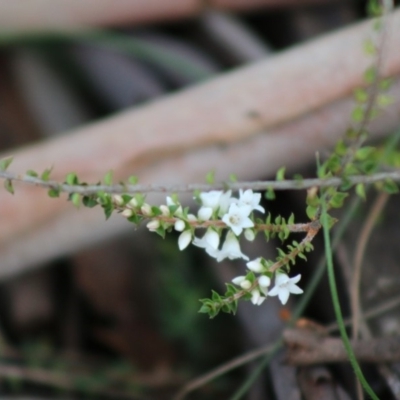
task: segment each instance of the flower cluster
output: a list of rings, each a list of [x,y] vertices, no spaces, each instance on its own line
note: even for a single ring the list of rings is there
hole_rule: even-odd
[[[290,294],[299,294],[303,292],[296,284],[300,279],[300,275],[291,278],[279,268],[271,270],[273,263],[262,258],[250,261],[249,257],[241,251],[239,239],[242,234],[248,241],[254,241],[257,231],[253,212],[265,213],[264,209],[260,204],[261,194],[248,190],[239,190],[239,197],[234,197],[231,190],[225,192],[216,190],[199,194],[196,198],[201,205],[196,215],[190,213],[188,208],[183,208],[176,196],[168,196],[165,204],[158,207],[152,207],[146,203],[143,196],[127,197],[117,195],[113,196],[113,203],[125,217],[134,222],[138,222],[145,217],[151,220],[146,225],[150,231],[158,233],[163,236],[166,232],[174,229],[180,233],[178,240],[178,248],[183,251],[190,243],[205,250],[207,254],[220,262],[225,259],[244,259],[247,263],[247,271],[246,275],[235,277],[232,282],[237,287],[236,291],[242,291],[253,304],[261,305],[268,296],[278,296],[283,305],[287,303]],[[199,228],[205,229],[205,233],[201,236],[196,236],[195,231]],[[275,275],[275,285],[272,289],[268,289]]]

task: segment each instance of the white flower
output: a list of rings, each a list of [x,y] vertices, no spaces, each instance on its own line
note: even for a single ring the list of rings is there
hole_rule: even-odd
[[[228,214],[223,215],[222,220],[225,224],[229,226],[236,235],[240,235],[244,228],[249,228],[254,226],[253,221],[248,217],[251,211],[251,206],[239,206],[233,202],[229,208]]]
[[[149,222],[148,222],[146,226],[149,230],[149,231],[154,232],[160,227],[160,221],[158,220],[153,220]]]
[[[210,248],[216,250],[218,249],[220,238],[217,232],[210,228],[208,228],[205,234],[201,239],[196,237],[195,237],[192,244],[198,247],[207,249]]]
[[[188,246],[192,239],[192,234],[190,230],[184,230],[180,235],[178,239],[178,246],[181,251],[185,249]]]
[[[224,243],[221,250],[215,249],[215,250],[210,247],[206,248],[206,252],[212,257],[216,258],[218,263],[226,258],[233,259],[242,258],[249,261],[249,257],[242,253],[240,249],[240,245],[238,240],[234,234],[230,230],[227,235]]]
[[[200,198],[202,202],[202,206],[205,207],[209,207],[215,210],[219,207],[219,204],[220,198],[223,192],[221,191],[212,191],[208,192],[203,192],[200,194]]]
[[[280,301],[284,305],[287,301],[289,297],[290,293],[299,294],[303,293],[303,290],[299,288],[296,284],[300,280],[301,276],[300,274],[290,279],[287,274],[281,273],[277,273],[275,280],[275,287],[269,292],[269,296],[278,296]]]
[[[166,197],[167,205],[168,206],[177,206],[180,204],[176,202],[172,197],[168,196]]]
[[[251,261],[246,264],[248,268],[249,269],[254,272],[259,273],[263,272],[265,269],[261,262],[261,257],[260,257],[256,259],[252,261]]]
[[[229,190],[221,195],[219,201],[219,207],[218,216],[221,217],[227,213],[231,204],[238,199],[233,199],[231,196],[232,193],[231,190]]]
[[[138,206],[138,200],[137,202],[136,198],[132,198],[127,204],[128,207],[135,208]]]
[[[185,229],[185,225],[184,221],[183,221],[179,219],[177,219],[174,225],[175,230],[181,232]]]
[[[240,276],[236,277],[233,279],[232,280],[233,283],[239,286],[240,286],[243,281],[245,280],[245,276]]]
[[[261,194],[259,193],[255,193],[250,189],[243,191],[241,188],[239,192],[239,196],[238,205],[242,206],[246,205],[251,207],[251,210],[257,210],[265,214],[265,210],[259,203],[261,199]]]
[[[255,289],[251,291],[252,296],[251,298],[251,302],[255,305],[260,305],[265,301],[266,297],[262,296],[261,295],[259,290],[257,289]]]
[[[271,280],[268,276],[264,275],[263,275],[258,278],[258,282],[260,290],[264,295],[265,296],[269,295],[268,291],[269,285],[270,287]]]
[[[249,290],[252,285],[252,283],[248,280],[247,280],[245,276],[239,276],[233,279],[232,280],[233,283],[239,286],[243,289],[247,290],[248,288]]]

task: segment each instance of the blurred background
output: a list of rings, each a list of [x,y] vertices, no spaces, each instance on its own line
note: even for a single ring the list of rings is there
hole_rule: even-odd
[[[251,128],[240,140],[228,128],[223,140],[204,129],[202,139],[184,145],[177,163],[174,153],[163,154],[163,147],[176,140],[166,124],[163,135],[151,137],[145,123],[165,120],[157,112],[166,102],[203,90],[206,102],[222,95],[229,99],[229,81],[222,94],[215,89],[223,77],[240,76],[242,69],[251,77],[253,66],[278,64],[292,48],[300,64],[306,61],[324,70],[323,57],[310,60],[302,46],[345,30],[366,18],[366,2],[361,0],[225,0],[204,2],[183,0],[146,1],[64,0],[21,2],[0,1],[0,155],[13,155],[16,161],[10,168],[16,172],[53,167],[57,178],[75,170],[94,183],[110,169],[116,169],[118,180],[135,173],[143,182],[204,181],[206,173],[213,169],[219,179],[227,179],[230,168],[242,179],[270,179],[277,167],[288,164],[290,173],[314,174],[315,148],[325,152],[349,124],[352,82],[341,94],[332,94],[336,74],[326,89],[328,102],[298,87],[278,85],[274,107],[283,115],[264,132],[263,102],[258,111],[248,111]],[[297,299],[283,308],[274,297],[259,307],[241,303],[237,317],[223,314],[212,320],[199,313],[200,301],[244,271],[241,261],[216,263],[193,246],[179,253],[175,234],[162,240],[141,227],[137,229],[118,214],[106,222],[101,210],[77,210],[64,198],[50,201],[40,189],[17,186],[15,195],[2,194],[0,212],[0,397],[15,399],[172,399],[189,381],[248,351],[273,343],[280,337]],[[309,370],[284,365],[279,352],[271,361],[259,358],[200,386],[185,399],[301,399],[356,398],[354,381],[346,363]],[[394,301],[398,281],[396,207],[391,199],[368,248],[362,296],[367,304],[375,305],[381,301]],[[337,257],[339,282],[345,314],[349,315],[349,275],[346,275],[370,203],[360,204]],[[324,276],[302,316],[323,325],[334,321],[327,283]],[[271,214],[296,215],[298,221],[306,221],[303,192],[286,192],[263,204]],[[399,332],[398,302],[380,318],[372,328],[376,335]],[[380,140],[399,129],[399,98],[383,122],[374,126],[373,131]],[[303,289],[314,276],[321,253],[321,242],[316,240],[316,251],[292,270],[303,274]],[[278,97],[292,94],[314,99],[310,108],[288,116]],[[277,243],[260,240],[243,244],[242,250],[251,257],[273,257]],[[277,153],[275,162],[256,163],[252,157],[258,135],[264,135],[269,151]],[[382,399],[398,398],[373,365],[366,371]],[[235,126],[235,117],[229,113],[241,99],[236,92],[222,113]],[[358,64],[358,55],[345,54],[342,60],[335,56],[335,63]],[[199,120],[191,120],[190,125],[202,127],[208,116],[199,111]],[[322,53],[330,53],[329,41],[314,45]],[[120,139],[118,121],[129,139],[129,147]],[[295,79],[301,83],[313,78],[303,71]],[[380,285],[370,286],[378,279],[373,266],[385,264],[379,272]],[[131,126],[129,115],[147,115]],[[137,157],[133,150],[146,144],[146,152]],[[246,167],[235,171],[234,160],[240,160]],[[133,151],[127,162],[118,152]],[[175,108],[171,118],[186,112],[183,108]],[[316,111],[323,128],[312,119]],[[348,70],[334,67],[339,76]],[[391,71],[400,71],[399,61]],[[265,81],[276,79],[265,73]]]

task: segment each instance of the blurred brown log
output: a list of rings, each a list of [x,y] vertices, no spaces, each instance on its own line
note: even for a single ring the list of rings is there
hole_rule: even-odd
[[[207,8],[213,8],[235,10],[249,10],[262,7],[280,7],[286,5],[297,5],[332,2],[338,0],[207,0],[77,0],[42,0],[18,1],[0,0],[0,32],[23,32],[43,30],[51,30],[74,29],[81,27],[106,26],[115,26],[125,24],[143,24],[151,22],[180,19],[197,15]]]
[[[351,94],[354,88],[362,84],[364,71],[371,61],[363,53],[363,43],[373,29],[369,21],[289,50],[267,60],[231,72],[199,85],[68,133],[61,137],[11,152],[15,156],[12,171],[24,172],[29,169],[42,170],[54,165],[53,178],[63,180],[67,172],[76,171],[83,180],[96,183],[110,168],[115,171],[116,181],[134,173],[145,183],[169,183],[203,181],[206,173],[215,168],[217,179],[225,180],[230,173],[236,173],[239,179],[255,179],[272,174],[282,165],[298,168],[302,163],[312,160],[316,151],[331,147],[348,127],[353,103]],[[17,184],[15,197],[0,190],[0,260],[0,277],[16,273],[49,258],[68,253],[132,227],[118,215],[105,224],[100,209],[76,211],[69,203],[62,200],[50,200],[41,189]],[[384,66],[384,76],[400,75],[400,22],[400,10],[391,16],[391,30],[386,42],[387,49]],[[399,82],[393,86],[394,103],[369,127],[374,136],[390,133],[400,122],[400,97]],[[164,196],[151,198],[157,202]]]

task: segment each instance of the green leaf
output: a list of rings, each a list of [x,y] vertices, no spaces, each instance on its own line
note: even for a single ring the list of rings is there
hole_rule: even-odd
[[[356,185],[355,190],[356,193],[361,199],[366,200],[366,198],[365,185],[362,183],[360,183]]]
[[[9,157],[0,160],[0,171],[6,171],[9,166],[12,162],[13,161],[13,157]]]
[[[238,181],[237,176],[237,175],[232,173],[232,174],[229,175],[229,180],[232,182],[236,182]]]
[[[377,98],[377,104],[381,107],[386,107],[394,103],[394,97],[386,94],[379,94]]]
[[[364,73],[364,79],[366,83],[370,85],[371,84],[375,82],[377,77],[377,72],[375,67],[369,67]]]
[[[286,167],[282,166],[284,167],[279,168],[276,174],[276,179],[277,181],[281,181],[285,179],[285,173]]]
[[[73,193],[70,198],[71,202],[73,203],[76,208],[79,208],[81,201],[81,197],[79,193]]]
[[[104,184],[107,185],[112,185],[113,177],[113,171],[111,170],[109,171],[108,171],[104,177]]]
[[[269,187],[265,193],[265,195],[264,195],[267,200],[274,200],[276,196],[275,197],[275,193],[273,189],[273,188]]]
[[[82,201],[82,202],[85,207],[92,208],[99,204],[98,203],[92,196],[83,196]]]
[[[206,174],[206,178],[205,178],[207,183],[209,184],[213,184],[215,181],[215,171],[213,170],[211,171]]]
[[[357,88],[356,90],[355,88],[354,94],[355,100],[359,103],[366,103],[368,99],[368,94],[365,89]]]
[[[52,198],[56,198],[60,196],[60,189],[58,188],[52,188],[48,190],[48,196]]]
[[[370,39],[369,39],[364,42],[364,51],[366,54],[367,55],[371,56],[375,55],[377,50],[375,45],[373,41]]]
[[[364,117],[364,111],[363,107],[359,106],[357,106],[353,109],[351,117],[353,121],[358,123],[362,121]]]
[[[317,211],[318,211],[318,207],[308,205],[306,209],[306,213],[309,219],[313,220],[316,215]]]
[[[34,177],[38,177],[38,173],[36,171],[32,170],[28,170],[26,173],[27,176]]]
[[[348,195],[348,193],[338,192],[330,199],[329,204],[332,208],[341,208],[343,205],[344,200]]]
[[[128,178],[128,182],[133,185],[136,185],[138,182],[138,177],[133,175]]]
[[[44,181],[48,181],[50,177],[50,175],[52,171],[53,167],[47,169],[45,169],[41,175],[41,179]]]
[[[383,184],[383,190],[388,193],[390,194],[394,194],[399,192],[399,190],[398,186],[394,181],[390,179],[386,179]]]
[[[14,190],[12,181],[10,179],[6,179],[4,182],[4,187],[9,193],[14,194]]]
[[[76,174],[74,173],[69,173],[66,177],[66,183],[71,186],[76,185],[80,182],[79,181]]]
[[[359,148],[356,152],[355,156],[356,160],[364,160],[372,155],[376,150],[376,148],[371,146],[366,146]]]

